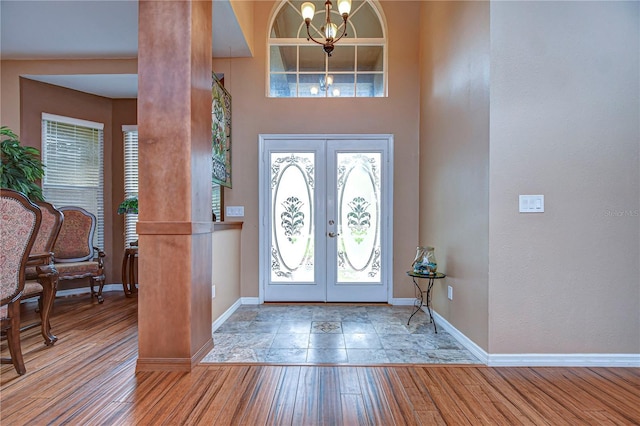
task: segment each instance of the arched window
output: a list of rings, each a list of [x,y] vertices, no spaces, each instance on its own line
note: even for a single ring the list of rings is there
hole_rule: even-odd
[[[302,0],[285,0],[275,9],[269,34],[268,97],[383,97],[387,95],[386,78],[387,71],[386,32],[382,12],[376,2],[371,0],[353,0],[351,11],[347,24],[347,35],[336,43],[331,58],[324,53],[322,46],[307,40],[306,27],[300,11]],[[314,38],[324,41],[321,30],[325,17],[325,0],[314,0],[316,15],[311,24],[310,31]],[[332,22],[341,24],[338,33],[342,33],[343,21],[335,4],[330,14]]]

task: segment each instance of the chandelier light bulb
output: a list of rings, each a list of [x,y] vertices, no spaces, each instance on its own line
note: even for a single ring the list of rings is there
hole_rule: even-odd
[[[317,95],[319,92],[319,90],[317,86],[312,86],[310,89],[310,93],[313,95]]]
[[[332,92],[332,95],[335,97],[339,97],[340,95],[340,90],[338,88],[334,88]]]
[[[313,3],[309,2],[306,2],[301,5],[301,13],[304,20],[312,20],[315,14],[315,7]]]
[[[333,84],[334,80],[333,76],[332,75],[328,75],[326,79],[326,85],[329,86]]]
[[[344,16],[345,15],[349,15],[351,8],[351,0],[338,0],[338,9],[340,14]]]
[[[325,31],[325,38],[328,40],[333,39],[336,37],[338,30],[337,25],[333,23],[330,22],[326,24]]]

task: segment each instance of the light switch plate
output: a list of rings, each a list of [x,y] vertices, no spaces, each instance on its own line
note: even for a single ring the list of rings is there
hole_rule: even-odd
[[[226,209],[226,216],[229,217],[244,217],[244,206],[227,206]]]
[[[526,213],[540,213],[544,212],[544,195],[519,195],[519,212]]]

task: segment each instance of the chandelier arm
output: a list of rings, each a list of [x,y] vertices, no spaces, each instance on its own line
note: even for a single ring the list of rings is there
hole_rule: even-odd
[[[338,41],[342,38],[347,35],[346,28],[347,30],[347,18],[343,18],[344,25],[343,26],[343,31],[341,35],[337,38],[333,39],[332,44],[336,43]]]
[[[323,45],[324,47],[325,43],[317,41],[313,36],[311,36],[309,29],[309,24],[306,25],[307,31],[307,36],[308,34],[307,40],[310,41],[308,40],[312,41],[317,44],[322,45]]]

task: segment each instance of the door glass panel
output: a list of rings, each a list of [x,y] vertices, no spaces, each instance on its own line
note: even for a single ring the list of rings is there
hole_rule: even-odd
[[[271,225],[272,230],[270,251],[271,255],[271,282],[286,283],[314,282],[315,278],[314,239],[313,209],[315,172],[315,158],[313,153],[271,153],[270,159]]]
[[[337,153],[338,234],[337,243],[337,283],[363,283],[380,282],[381,255],[380,238],[381,227],[380,218],[380,177],[381,153],[344,153]]]

